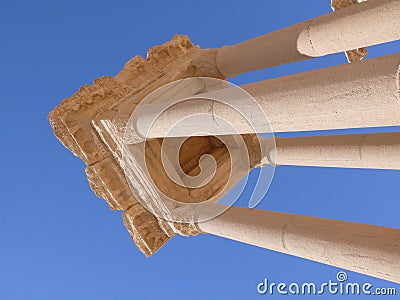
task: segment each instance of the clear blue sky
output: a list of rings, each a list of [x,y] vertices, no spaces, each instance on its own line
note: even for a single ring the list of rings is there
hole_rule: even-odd
[[[149,260],[136,249],[122,223],[120,212],[110,211],[104,201],[95,197],[86,180],[83,163],[62,146],[53,135],[46,116],[63,98],[71,96],[81,86],[100,76],[116,74],[128,59],[138,54],[145,56],[147,48],[165,42],[177,33],[189,35],[193,42],[204,48],[236,43],[331,11],[328,0],[278,1],[75,1],[15,1],[2,2],[0,13],[1,140],[0,281],[0,299],[69,299],[254,299],[285,296],[259,296],[255,286],[264,278],[277,282],[327,281],[336,277],[338,269],[209,235],[187,238],[175,237]],[[399,228],[399,193],[400,171],[357,170],[296,167],[279,167],[269,192],[258,208]],[[340,54],[251,73],[231,79],[234,83],[239,84],[345,63],[345,55]],[[400,44],[397,42],[370,48],[370,57],[399,52]],[[349,278],[356,282],[368,281],[377,286],[394,286],[400,291],[399,285],[348,272]],[[317,297],[321,299],[352,298],[326,295]]]

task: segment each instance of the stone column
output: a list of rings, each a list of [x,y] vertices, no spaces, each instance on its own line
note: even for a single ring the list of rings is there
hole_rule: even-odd
[[[268,160],[276,165],[316,166],[325,167],[356,168],[389,169],[400,170],[400,132],[393,133],[364,134],[331,136],[302,137],[294,138],[276,138],[276,149],[271,152]]]
[[[348,7],[271,33],[231,46],[221,48],[217,56],[217,63],[220,71],[228,77],[247,72],[316,57],[383,43],[400,39],[400,0],[370,0],[369,1]]]
[[[311,217],[275,212],[254,210],[237,207],[231,207],[224,213],[210,220],[197,224],[198,229],[202,232],[211,234],[268,249],[292,255],[387,280],[400,283],[400,230],[382,227]]]
[[[173,136],[187,136],[195,132],[203,132],[206,125],[209,135],[241,134],[254,133],[254,128],[265,128],[266,119],[254,117],[250,120],[244,118],[243,113],[249,115],[262,109],[266,116],[274,132],[308,131],[353,128],[393,126],[400,126],[400,99],[399,78],[400,53],[372,59],[353,64],[347,64],[249,84],[240,86],[256,100],[253,106],[243,100],[243,96],[237,92],[237,88],[229,88],[198,95],[192,100],[187,100],[172,106],[166,110],[156,119],[148,136],[150,138],[165,137],[171,128],[175,126]],[[156,111],[158,107],[149,105],[138,112],[136,121],[138,134],[145,136],[147,131],[143,129],[153,120],[152,110]],[[189,116],[198,115],[199,113],[204,117],[190,119],[190,123],[185,123],[180,125],[179,121]],[[212,99],[222,99],[230,103],[235,109],[225,104]],[[221,119],[227,122],[232,126],[222,126]]]

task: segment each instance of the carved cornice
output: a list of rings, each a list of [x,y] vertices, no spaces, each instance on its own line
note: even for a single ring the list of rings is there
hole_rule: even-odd
[[[185,228],[183,224],[177,225],[157,218],[140,204],[132,193],[127,182],[121,166],[121,144],[127,120],[138,103],[147,95],[159,87],[175,80],[192,77],[211,77],[224,79],[216,66],[215,59],[217,50],[213,49],[202,50],[194,46],[186,36],[176,35],[172,40],[160,46],[153,47],[148,52],[147,59],[137,56],[128,61],[121,72],[114,77],[105,76],[94,80],[93,85],[85,85],[75,94],[69,98],[63,100],[49,115],[49,120],[56,136],[64,145],[87,164],[86,172],[90,186],[98,197],[105,199],[112,210],[126,210],[123,214],[124,223],[137,247],[145,254],[149,256],[159,249],[165,242],[177,232],[185,235],[189,232],[196,232]],[[220,162],[225,162],[229,156],[226,150],[217,145],[211,139],[204,137],[198,139],[193,145],[194,157],[182,155],[183,167],[188,174],[195,172],[198,167],[197,157],[198,153],[215,153]],[[220,179],[209,192],[215,193],[224,181]],[[204,195],[193,192],[189,197],[199,197]],[[153,146],[149,150],[157,148],[158,142],[153,140]]]

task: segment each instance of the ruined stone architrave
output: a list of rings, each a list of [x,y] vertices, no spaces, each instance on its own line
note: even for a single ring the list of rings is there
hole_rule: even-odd
[[[179,79],[194,77],[203,77],[224,78],[212,63],[210,57],[217,55],[213,49],[204,50],[194,46],[186,36],[176,35],[170,42],[151,48],[146,59],[136,56],[126,63],[122,71],[114,77],[107,76],[94,80],[93,86],[85,85],[73,96],[63,100],[61,104],[48,115],[55,134],[63,144],[86,163],[86,173],[90,186],[97,196],[104,199],[112,210],[123,210],[124,223],[137,247],[146,255],[150,256],[178,231],[186,236],[190,233],[195,234],[189,225],[168,223],[154,216],[137,201],[130,189],[121,166],[122,156],[121,147],[127,121],[137,104],[148,94],[161,86]],[[199,173],[198,158],[207,153],[213,155],[217,161],[220,174],[215,182],[202,188],[189,190],[172,183],[163,170],[159,160],[162,139],[149,140],[145,151],[151,152],[149,165],[156,175],[162,189],[171,189],[174,196],[188,202],[195,202],[207,195],[210,197],[221,189],[225,182],[222,178],[229,167],[228,160],[229,156],[223,144],[213,137],[192,137],[185,142],[180,152],[180,162],[183,169],[188,175]],[[245,139],[250,146],[255,136],[248,135]],[[262,159],[253,155],[253,167]],[[142,185],[137,189],[145,189]],[[154,210],[159,205],[153,205]]]
[[[264,133],[263,126],[249,126],[249,117],[244,120],[236,113],[251,117],[257,125],[270,125],[276,132],[289,132],[395,126],[400,125],[400,54],[393,54],[353,64],[348,64],[246,84],[241,87],[268,119],[262,119],[242,96],[224,82],[225,78],[252,71],[345,51],[349,62],[360,61],[367,55],[367,47],[400,39],[400,0],[332,0],[331,5],[334,12],[245,41],[217,49],[201,49],[191,43],[188,37],[176,34],[170,42],[149,49],[147,59],[137,56],[130,60],[116,76],[97,78],[91,86],[85,85],[73,96],[65,100],[48,115],[55,134],[63,144],[86,163],[86,173],[91,187],[98,197],[105,199],[111,209],[123,211],[123,221],[137,247],[147,256],[151,256],[177,233],[186,236],[208,233],[372,276],[400,283],[400,230],[391,228],[216,204],[249,170],[266,164],[350,168],[367,168],[400,170],[400,132],[350,135],[297,137],[291,138],[264,139],[253,133]],[[181,105],[173,105],[154,119],[161,102],[173,100],[170,93],[159,92],[155,102],[142,102],[151,93],[173,81],[173,92],[186,92],[186,86],[174,81],[194,77],[205,77],[219,79],[220,85],[208,86],[203,79],[196,78],[202,83],[196,91],[189,90],[191,99]],[[217,164],[212,177],[205,185],[196,187],[175,182],[167,172],[172,171],[182,178],[195,177],[203,171],[200,162],[204,154],[210,154]],[[210,211],[188,209],[211,199],[211,208],[219,207],[221,214],[210,215]],[[133,144],[125,145],[126,126],[135,130]],[[222,141],[222,136],[232,139],[235,147],[231,158],[227,144]],[[189,123],[178,123],[187,116],[207,115],[208,119],[191,119]],[[221,119],[233,126],[233,132],[217,122]],[[216,95],[230,101],[229,105],[219,104]],[[239,149],[247,151],[248,160],[237,154]],[[147,109],[136,109],[139,103],[148,103]],[[127,125],[134,111],[140,116]],[[175,201],[164,202],[160,194],[168,196]],[[146,125],[151,121],[151,132],[146,132]],[[172,155],[179,165],[168,162]],[[167,158],[166,169],[162,161],[166,152]],[[130,151],[128,161],[124,159],[128,147]],[[193,136],[193,131],[199,133],[207,136]],[[176,130],[170,135],[171,123]],[[198,212],[203,218],[191,217]],[[165,216],[175,215],[179,217],[171,219]],[[143,172],[142,165],[146,165],[147,173]],[[182,217],[188,210],[189,218]],[[164,148],[164,142],[173,142]],[[237,143],[239,136],[244,143]],[[137,145],[145,146],[137,151]],[[228,109],[235,106],[234,112]]]

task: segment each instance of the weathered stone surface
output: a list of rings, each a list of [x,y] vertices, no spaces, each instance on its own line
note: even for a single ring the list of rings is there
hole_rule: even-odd
[[[148,257],[150,256],[166,243],[170,237],[174,235],[168,235],[158,223],[157,219],[144,208],[140,203],[136,203],[123,213],[123,221],[125,226],[130,234],[131,238],[134,242],[140,251],[141,251]]]
[[[115,77],[105,76],[94,80],[93,85],[85,85],[73,96],[63,100],[61,104],[49,114],[49,120],[56,136],[63,144],[87,164],[86,173],[91,187],[98,197],[105,199],[112,210],[125,210],[123,214],[124,222],[138,248],[148,256],[154,253],[170,238],[176,233],[187,235],[197,234],[196,227],[192,224],[168,222],[159,218],[142,206],[143,201],[158,216],[162,216],[165,210],[174,209],[147,195],[139,202],[133,194],[122,168],[123,162],[122,148],[126,125],[134,109],[145,97],[158,88],[176,80],[193,77],[208,77],[225,79],[216,65],[218,49],[209,49],[203,50],[193,45],[186,36],[176,35],[172,40],[162,45],[150,48],[146,59],[137,56],[128,61],[122,70]],[[160,163],[161,139],[146,140],[146,162],[155,185],[164,193],[174,197],[177,203],[196,203],[209,199],[221,191],[226,184],[231,168],[230,156],[225,146],[216,137],[193,137],[188,139],[179,151],[179,160],[183,171],[188,175],[194,176],[200,172],[199,160],[202,155],[209,154],[213,156],[217,163],[216,175],[210,183],[200,188],[185,188],[171,181],[165,173]],[[243,135],[250,157],[250,165],[234,176],[239,180],[250,168],[262,166],[262,157],[255,135]],[[350,62],[365,58],[366,52],[363,48],[346,53]],[[332,0],[332,7],[335,11],[360,1]],[[136,180],[133,189],[146,191],[146,185]]]
[[[238,207],[233,206],[219,216],[196,225],[199,231],[234,240],[267,249],[299,257],[372,276],[393,282],[400,283],[400,230],[391,228],[306,216]]]
[[[123,215],[124,223],[137,247],[147,256],[151,255],[176,233],[187,235],[196,231],[183,229],[193,226],[159,220],[141,204],[132,193],[122,168],[122,147],[126,125],[132,112],[140,101],[153,91],[169,82],[190,77],[210,77],[223,79],[215,64],[216,50],[212,49],[203,50],[194,46],[186,36],[176,35],[172,40],[162,45],[150,48],[146,59],[136,56],[126,63],[122,71],[114,77],[107,76],[94,80],[93,86],[85,85],[75,95],[66,99],[48,115],[55,134],[64,145],[87,164],[86,172],[90,186],[98,197],[105,199],[111,209],[125,211]],[[146,161],[155,184],[164,192],[175,197],[177,201],[188,203],[198,202],[211,197],[224,186],[230,165],[229,154],[223,144],[213,137],[191,137],[184,143],[179,151],[179,161],[184,172],[190,176],[199,173],[199,158],[205,154],[211,154],[216,159],[218,166],[217,175],[209,185],[196,189],[187,189],[172,182],[164,172],[160,159],[162,139],[147,140],[146,145]],[[146,204],[154,210],[166,209],[162,203],[157,203],[155,199],[145,198]],[[251,157],[252,165],[257,165],[262,157],[256,148]],[[136,181],[134,189],[144,190],[147,188]],[[250,145],[255,136],[247,136]]]
[[[363,47],[362,48],[354,49],[355,50],[346,51],[345,54],[349,63],[357,62],[362,60],[367,56],[368,52],[367,48]],[[368,1],[366,0],[331,0],[331,6],[334,11],[335,11],[363,2]],[[355,31],[358,28],[354,28]]]
[[[125,124],[134,108],[144,96],[166,83],[182,78],[200,75],[213,75],[217,77],[221,77],[217,70],[213,69],[202,62],[204,53],[197,47],[193,46],[189,39],[185,36],[176,35],[171,41],[149,50],[147,59],[136,56],[125,64],[124,69],[113,78],[106,76],[95,80],[92,86],[85,85],[73,96],[62,101],[63,102],[48,115],[55,134],[64,145],[87,164],[86,172],[91,187],[98,197],[105,199],[111,209],[120,210],[127,210],[124,214],[124,222],[135,243],[142,252],[149,256],[161,247],[170,237],[165,232],[174,232],[164,224],[163,229],[158,225],[158,220],[137,201],[129,188],[123,171],[120,165],[121,157],[121,148]],[[212,51],[206,51],[205,56],[212,55]]]

